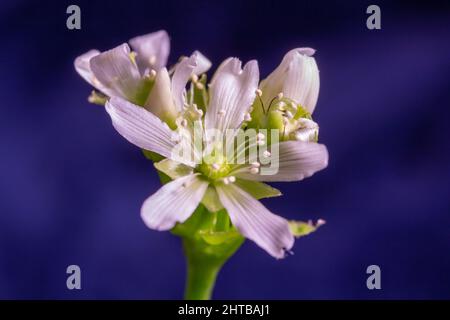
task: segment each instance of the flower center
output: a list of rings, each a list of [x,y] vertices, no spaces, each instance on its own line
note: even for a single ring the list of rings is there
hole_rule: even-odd
[[[211,155],[204,156],[201,164],[197,167],[197,171],[201,173],[208,178],[212,180],[218,180],[227,176],[230,171],[231,167],[226,161],[225,157],[220,154],[209,154]]]

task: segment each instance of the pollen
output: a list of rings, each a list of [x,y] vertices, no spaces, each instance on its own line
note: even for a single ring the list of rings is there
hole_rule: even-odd
[[[250,170],[250,173],[253,174],[258,174],[259,172],[259,168],[252,167]]]

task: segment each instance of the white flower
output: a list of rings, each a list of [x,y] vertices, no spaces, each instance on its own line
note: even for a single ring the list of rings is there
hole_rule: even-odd
[[[278,67],[265,79],[261,82],[260,89],[262,92],[262,100],[265,106],[270,105],[270,101],[281,92],[283,97],[290,99],[301,105],[307,111],[312,114],[316,105],[318,97],[320,84],[319,75],[319,71],[315,60],[313,56],[316,50],[309,48],[298,48],[290,51],[286,54]]]
[[[165,30],[133,38],[129,42],[134,51],[125,43],[107,51],[101,53],[97,50],[91,50],[75,59],[74,65],[78,73],[88,82],[98,90],[110,97],[118,96],[146,108],[163,119],[175,117],[178,110],[171,104],[170,91],[170,82],[166,65],[170,49],[170,40]],[[199,74],[207,71],[211,65],[210,61],[198,52],[194,52],[199,57],[194,73]],[[171,86],[177,88],[178,80]],[[181,78],[178,75],[175,79]]]
[[[186,174],[166,184],[144,202],[140,215],[149,228],[160,230],[168,230],[188,219],[202,200],[208,187],[214,188],[223,206],[227,211],[232,223],[242,235],[252,240],[274,257],[281,258],[285,256],[285,252],[293,247],[294,239],[287,220],[272,213],[248,193],[239,187],[239,180],[266,181],[294,181],[308,177],[327,166],[328,154],[325,146],[317,143],[298,141],[285,141],[275,146],[279,148],[278,156],[279,169],[276,175],[260,175],[260,164],[252,163],[236,166],[228,164],[224,158],[210,164],[204,162],[198,165],[187,161],[181,165],[190,168]],[[209,102],[204,117],[204,130],[216,129],[222,132],[228,129],[235,130],[240,128],[254,100],[259,78],[259,71],[256,61],[249,61],[242,70],[240,61],[235,58],[229,58],[220,65],[211,82]],[[171,138],[174,132],[157,117],[143,108],[137,106],[119,97],[112,97],[106,104],[106,110],[111,117],[113,125],[118,132],[129,141],[139,147],[159,154],[170,159],[177,142]],[[181,62],[171,81],[170,90],[175,105],[186,103],[185,84],[195,71],[199,58],[196,54]],[[271,153],[267,152],[264,156],[275,157]],[[166,89],[169,90],[169,82],[166,78]]]

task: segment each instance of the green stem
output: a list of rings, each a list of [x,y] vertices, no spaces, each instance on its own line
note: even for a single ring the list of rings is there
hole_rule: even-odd
[[[216,258],[201,251],[196,249],[195,243],[185,238],[183,242],[187,261],[187,275],[185,293],[185,300],[207,300],[211,299],[212,294],[216,279],[219,272],[225,261]]]

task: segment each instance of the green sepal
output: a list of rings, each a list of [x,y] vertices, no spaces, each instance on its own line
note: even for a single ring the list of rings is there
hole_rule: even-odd
[[[162,160],[154,163],[154,165],[158,171],[162,172],[173,180],[187,175],[192,174],[193,170],[192,168],[188,166],[169,159],[164,159]]]
[[[93,104],[104,106],[108,99],[108,97],[102,93],[95,90],[94,89],[88,97],[88,102],[92,103]]]
[[[258,200],[265,198],[277,197],[282,195],[281,191],[267,184],[260,182],[240,179],[236,179],[235,184],[243,190],[248,193],[254,198]]]
[[[304,236],[308,235],[317,230],[323,224],[317,223],[314,225],[311,221],[307,222],[298,221],[290,220],[292,221],[288,221],[290,229],[293,235],[298,238]]]
[[[214,187],[209,185],[201,202],[206,208],[208,211],[212,212],[216,212],[223,209],[223,207],[221,203],[217,193]]]

